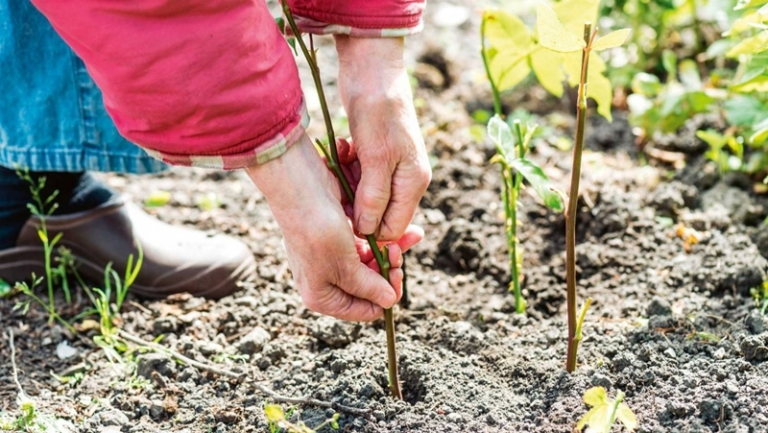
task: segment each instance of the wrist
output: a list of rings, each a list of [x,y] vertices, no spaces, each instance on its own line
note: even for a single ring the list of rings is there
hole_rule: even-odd
[[[319,209],[323,209],[328,203],[339,202],[339,198],[335,198],[332,191],[338,190],[334,179],[311,142],[307,136],[303,135],[300,141],[291,146],[282,156],[263,164],[247,167],[245,171],[254,183],[264,195],[274,216],[281,228],[294,225],[306,225],[306,216],[313,214]]]

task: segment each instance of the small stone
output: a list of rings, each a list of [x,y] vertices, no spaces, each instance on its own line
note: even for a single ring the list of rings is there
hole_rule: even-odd
[[[219,344],[215,343],[211,341],[203,341],[198,344],[198,349],[200,353],[207,357],[219,354],[224,352],[224,348]]]
[[[597,373],[592,376],[591,381],[592,386],[600,386],[606,389],[610,389],[612,385],[612,382],[610,378],[603,374]]]
[[[165,409],[161,401],[153,400],[149,408],[149,413],[150,417],[156,420],[162,417],[165,413]]]
[[[463,422],[463,418],[461,414],[456,412],[447,415],[447,420],[452,423],[457,424],[462,424]]]
[[[153,335],[157,336],[162,334],[166,334],[175,333],[178,329],[179,321],[176,317],[172,316],[167,316],[165,317],[161,317],[155,320],[153,324]]]
[[[257,326],[239,340],[236,344],[237,349],[242,353],[250,355],[261,352],[264,347],[271,339],[270,333],[266,330]]]
[[[759,311],[754,310],[746,317],[745,322],[746,328],[754,335],[760,334],[766,331],[766,327],[767,329],[765,318],[761,315]]]
[[[764,361],[768,360],[768,338],[764,338],[760,335],[758,335],[745,337],[740,346],[741,351],[747,361]]]
[[[713,358],[717,360],[721,360],[725,358],[726,354],[726,353],[725,349],[721,347],[722,348],[717,349],[713,354]]]
[[[341,359],[337,359],[332,362],[330,367],[333,372],[338,374],[344,371],[347,367],[347,363],[345,360]]]
[[[677,355],[674,349],[670,347],[671,348],[666,349],[663,353],[667,356],[671,358],[676,358],[677,356]]]
[[[330,347],[335,348],[340,348],[345,346],[357,339],[362,329],[361,324],[340,321],[327,316],[323,316],[315,321],[311,331],[313,336]]]
[[[378,420],[383,420],[385,419],[385,415],[384,411],[380,410],[374,410],[372,413],[373,416]]]
[[[672,315],[672,309],[670,303],[665,299],[658,297],[654,297],[649,304],[646,311],[646,315],[649,317],[654,316],[668,316]]]
[[[97,414],[98,423],[103,426],[116,426],[121,427],[129,422],[128,418],[122,411],[115,409],[110,409]]]
[[[167,355],[159,353],[150,353],[141,355],[137,359],[137,374],[147,379],[151,379],[151,373],[155,371],[162,376],[169,377],[174,376],[176,366],[172,359]]]
[[[488,425],[492,426],[497,424],[497,420],[493,414],[492,413],[488,413],[486,416],[486,421]]]

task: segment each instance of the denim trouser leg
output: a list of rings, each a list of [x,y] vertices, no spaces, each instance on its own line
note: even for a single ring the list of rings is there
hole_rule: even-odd
[[[141,149],[121,137],[104,109],[101,94],[87,73],[83,64],[54,31],[48,22],[28,0],[0,0],[0,166],[12,168],[17,165],[35,171],[112,171],[128,173],[142,173],[157,172],[166,168],[165,164],[151,158]]]

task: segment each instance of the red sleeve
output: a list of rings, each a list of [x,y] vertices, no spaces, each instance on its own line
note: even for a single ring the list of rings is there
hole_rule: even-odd
[[[422,28],[422,15],[427,0],[382,0],[378,1],[362,0],[286,0],[296,18],[299,28],[304,32],[319,34],[344,34],[360,37],[393,37],[404,36],[419,32]]]
[[[89,72],[103,93],[106,107],[121,133],[128,139],[144,147],[150,154],[172,164],[201,166],[232,169],[265,162],[280,155],[299,138],[306,122],[300,85],[294,58],[263,0],[140,0],[118,1],[88,0],[32,0],[57,31],[83,60]]]

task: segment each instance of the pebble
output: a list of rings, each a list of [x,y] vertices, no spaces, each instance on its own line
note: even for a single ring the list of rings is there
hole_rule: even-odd
[[[161,401],[153,400],[149,408],[149,415],[154,419],[158,419],[164,415],[165,411],[164,407]]]
[[[667,356],[671,358],[676,358],[677,356],[677,355],[674,349],[670,347],[671,348],[666,349],[663,353]]]
[[[168,334],[176,332],[178,329],[179,321],[176,317],[172,316],[167,316],[165,317],[161,317],[155,320],[153,324],[153,335],[157,336],[163,334]]]
[[[164,354],[158,353],[149,353],[141,355],[137,358],[137,374],[147,379],[151,379],[151,373],[155,371],[162,376],[169,377],[174,376],[176,369],[176,365],[170,357]]]
[[[121,427],[129,422],[128,418],[122,411],[115,409],[111,409],[99,413],[95,417],[100,425],[105,426],[114,426]]]
[[[236,344],[237,349],[242,353],[250,355],[261,352],[264,347],[271,339],[270,333],[266,330],[257,326],[239,340]]]
[[[717,360],[721,360],[725,358],[726,354],[726,353],[725,349],[721,347],[722,348],[717,349],[713,354],[713,358]]]
[[[649,317],[654,316],[668,316],[672,315],[672,309],[670,303],[665,299],[658,297],[654,297],[649,304],[646,311],[646,315]]]

